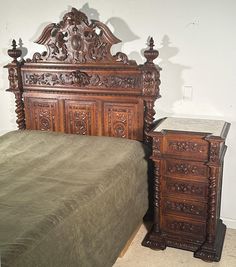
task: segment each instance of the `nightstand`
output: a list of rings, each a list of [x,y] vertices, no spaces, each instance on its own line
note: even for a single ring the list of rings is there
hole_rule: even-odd
[[[168,246],[193,251],[195,257],[208,261],[219,261],[221,256],[226,227],[220,218],[220,211],[223,165],[223,161],[226,150],[225,140],[230,126],[228,122],[213,120],[207,120],[180,118],[167,118],[160,121],[159,123],[149,134],[153,139],[151,158],[154,164],[154,213],[153,226],[143,241],[142,245],[156,249],[164,249]]]

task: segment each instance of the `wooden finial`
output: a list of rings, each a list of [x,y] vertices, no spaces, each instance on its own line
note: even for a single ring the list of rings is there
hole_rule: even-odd
[[[12,63],[17,63],[17,61],[18,63],[17,58],[21,56],[22,52],[21,50],[16,48],[17,45],[16,44],[15,38],[14,40],[13,38],[12,45],[13,48],[8,50],[8,55],[13,58],[13,59]]]
[[[144,51],[144,55],[147,60],[145,63],[145,64],[150,65],[154,65],[153,60],[157,58],[159,54],[159,52],[158,51],[153,49],[153,48],[155,45],[154,46],[154,41],[152,37],[151,37],[149,41],[149,45],[148,43],[149,49]]]

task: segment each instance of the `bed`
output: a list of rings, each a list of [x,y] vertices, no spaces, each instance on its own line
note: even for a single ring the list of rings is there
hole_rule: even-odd
[[[146,62],[142,65],[138,65],[123,53],[111,54],[110,49],[113,44],[120,42],[104,23],[93,20],[89,21],[84,13],[74,8],[58,23],[47,25],[36,42],[46,46],[47,51],[41,54],[36,52],[31,59],[20,61],[21,52],[14,41],[7,54],[14,60],[6,66],[9,73],[9,91],[15,93],[18,130],[10,132],[0,137],[0,253],[2,266],[103,266],[112,266],[124,246],[140,223],[148,208],[148,164],[147,159],[151,142],[147,134],[153,124],[154,102],[159,96],[159,68],[154,65],[153,61],[158,55],[151,37],[148,49],[144,51]]]

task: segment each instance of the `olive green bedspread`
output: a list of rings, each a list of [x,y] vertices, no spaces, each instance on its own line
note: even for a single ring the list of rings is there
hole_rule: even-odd
[[[40,132],[40,131],[13,131],[0,137],[0,251],[2,267],[10,266],[33,267],[41,266],[50,267],[81,267],[85,266],[98,267],[112,266],[129,237],[141,221],[147,209],[148,204],[147,187],[147,163],[145,159],[145,152],[142,144],[138,142],[124,139],[107,137],[93,137]]]

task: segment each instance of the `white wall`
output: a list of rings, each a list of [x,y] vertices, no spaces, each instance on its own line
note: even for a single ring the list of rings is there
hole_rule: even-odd
[[[154,0],[127,0],[123,1],[109,0],[100,0],[82,1],[69,0],[45,1],[27,0],[21,1],[1,1],[0,20],[0,38],[1,42],[0,57],[0,132],[8,131],[16,128],[14,109],[14,96],[4,91],[8,86],[7,71],[2,69],[3,65],[8,63],[10,59],[7,54],[12,38],[22,39],[23,47],[27,47],[28,51],[27,57],[31,57],[33,52],[43,50],[40,46],[33,43],[47,24],[51,22],[59,22],[63,15],[73,6],[78,9],[82,8],[89,16],[107,23],[118,37],[124,41],[121,45],[117,45],[116,49],[120,49],[141,64],[145,59],[139,54],[144,47],[148,36],[153,36],[160,53],[160,57],[157,61],[163,69],[161,76],[162,83],[161,88],[162,98],[156,102],[157,118],[170,115],[179,116],[222,119],[232,123],[227,141],[228,149],[225,159],[225,166],[221,215],[228,226],[236,229],[236,208],[234,195],[236,184],[234,165],[236,161],[236,107],[236,77],[235,73],[236,51],[236,36],[235,32],[236,18],[236,0]]]

